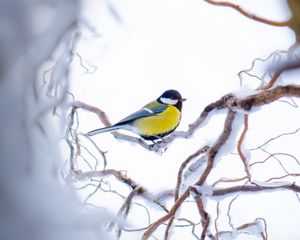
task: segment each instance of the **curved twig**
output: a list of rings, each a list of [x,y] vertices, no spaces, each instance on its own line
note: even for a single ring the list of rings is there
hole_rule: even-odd
[[[231,3],[226,1],[205,0],[203,1],[206,1],[208,3],[219,6],[229,7],[234,9],[241,13],[243,15],[253,20],[270,25],[280,27],[289,26],[291,19],[286,21],[275,21],[260,17],[248,12],[245,10],[240,6],[236,4]]]

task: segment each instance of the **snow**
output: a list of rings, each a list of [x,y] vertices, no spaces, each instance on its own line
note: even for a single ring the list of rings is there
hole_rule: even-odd
[[[92,211],[81,211],[82,203],[72,187],[63,185],[59,178],[60,168],[63,162],[58,144],[61,136],[58,132],[59,124],[51,114],[53,102],[46,98],[39,98],[39,94],[44,91],[42,81],[38,76],[39,69],[51,56],[54,50],[71,23],[76,20],[78,1],[63,0],[57,1],[37,1],[23,2],[7,0],[0,3],[0,28],[2,39],[0,47],[1,60],[0,65],[0,106],[2,110],[0,117],[1,126],[0,165],[1,194],[0,207],[1,211],[0,218],[0,239],[22,239],[27,240],[43,239],[47,240],[74,239],[78,240],[85,239],[107,239],[111,238],[104,231],[104,225],[111,217],[108,212],[93,209]],[[40,13],[34,15],[34,23],[28,14],[32,10]],[[65,74],[61,72],[60,83],[67,81]],[[35,23],[40,23],[42,26],[31,26]],[[8,28],[3,26],[2,22],[7,23]],[[64,108],[59,108],[63,116]],[[42,109],[44,114],[40,115]]]
[[[207,161],[207,157],[208,156],[204,155],[192,162],[184,172],[183,177],[183,184],[187,185],[191,185],[192,184],[197,180],[199,176],[201,176],[203,170],[206,165],[203,164]]]
[[[200,195],[201,193],[201,196],[212,196],[213,192],[213,190],[214,190],[212,186],[207,184],[204,184],[200,186],[198,185],[193,185],[193,186]]]
[[[231,93],[236,97],[239,99],[242,99],[250,95],[252,95],[258,93],[258,91],[251,86],[247,85],[247,83],[244,84],[238,88],[232,91]]]
[[[238,237],[244,234],[245,234],[249,236],[255,236],[259,238],[260,238],[263,236],[261,235],[265,233],[265,228],[264,224],[265,224],[263,219],[256,219],[254,222],[248,223],[243,226],[244,227],[241,226],[231,231],[220,232],[219,239],[222,240],[226,240],[241,239]]]

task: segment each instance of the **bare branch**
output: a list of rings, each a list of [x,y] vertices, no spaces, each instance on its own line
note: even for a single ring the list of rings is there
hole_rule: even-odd
[[[89,74],[94,73],[97,69],[98,68],[94,65],[91,65],[87,60],[83,60],[82,56],[77,52],[76,51],[76,56],[79,58],[80,64],[83,69],[85,69],[85,74]],[[93,68],[91,69],[93,70],[91,70],[87,67]],[[88,66],[89,67],[86,66],[87,64]]]
[[[232,219],[230,213],[232,206],[232,205],[234,202],[239,196],[238,195],[236,196],[230,201],[227,212],[227,216],[229,221],[229,224],[233,230],[235,229],[233,223],[232,224]]]
[[[281,27],[283,26],[287,26],[289,25],[291,20],[284,21],[278,22],[279,21],[274,21],[264,18],[260,17],[248,12],[238,5],[225,1],[206,0],[203,1],[207,1],[205,2],[215,5],[227,7],[233,8],[234,9],[241,13],[243,15],[253,20],[270,25]]]
[[[214,188],[217,184],[222,183],[231,183],[236,182],[234,183],[246,180],[249,181],[248,177],[246,176],[241,178],[231,179],[221,178],[212,184],[212,185]]]
[[[236,107],[243,109],[246,111],[250,111],[253,107],[264,106],[262,105],[268,104],[277,100],[283,97],[300,97],[300,86],[298,85],[289,85],[285,86],[279,86],[272,89],[261,92],[248,96],[243,99],[239,99],[235,98],[228,101],[228,105],[233,108]]]
[[[220,203],[218,200],[216,210],[217,214],[216,212],[216,217],[214,223],[214,225],[216,233],[216,240],[219,240],[219,235],[218,224],[217,224],[220,214]]]
[[[267,191],[271,191],[278,190],[276,191],[286,190],[290,190],[299,193],[300,191],[300,186],[293,184],[295,183],[286,184],[282,183],[284,184],[277,186],[269,186],[249,185],[243,185],[231,187],[220,189],[215,189],[213,192],[212,196],[222,196],[224,197],[229,196],[233,193],[253,192]]]
[[[192,188],[191,190],[193,194],[193,196],[195,200],[199,213],[201,217],[202,229],[203,227],[201,235],[201,240],[205,240],[205,239],[210,222],[210,218],[209,214],[205,211],[202,199],[201,199],[200,195],[195,188]]]

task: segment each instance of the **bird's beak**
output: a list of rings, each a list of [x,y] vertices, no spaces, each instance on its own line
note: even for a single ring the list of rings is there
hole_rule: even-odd
[[[183,102],[187,100],[186,98],[182,98],[181,102]]]

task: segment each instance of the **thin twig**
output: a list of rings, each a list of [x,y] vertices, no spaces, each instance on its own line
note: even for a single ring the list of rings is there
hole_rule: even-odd
[[[214,223],[214,225],[216,233],[216,240],[219,240],[219,235],[218,224],[217,224],[220,214],[220,203],[218,200],[216,210],[216,217]]]
[[[118,236],[120,238],[123,227],[124,222],[126,219],[128,215],[134,196],[142,194],[143,188],[139,187],[134,189],[133,189],[127,197],[125,201],[123,203],[117,214],[118,217],[121,217],[121,221],[118,221],[117,237]],[[112,229],[115,224],[115,222],[111,222],[108,227],[108,229]]]
[[[255,150],[260,149],[264,146],[271,142],[272,141],[273,141],[284,136],[292,135],[298,133],[300,130],[300,128],[297,128],[297,129],[291,132],[283,133],[280,134],[276,136],[271,138],[267,141],[266,141],[262,144],[255,148],[249,149],[251,150]]]
[[[246,113],[244,116],[244,128],[240,137],[237,144],[237,150],[240,157],[243,163],[245,172],[246,172],[247,176],[247,177],[250,181],[251,178],[251,174],[250,173],[248,164],[247,159],[243,153],[241,147],[242,149],[242,146],[246,133],[248,129],[248,116]]]
[[[233,231],[235,229],[233,223],[232,224],[232,219],[230,215],[231,208],[233,203],[239,196],[238,195],[234,197],[230,202],[228,206],[227,215],[229,223],[229,224],[231,227]]]
[[[212,196],[220,196],[224,197],[229,196],[233,193],[237,193],[254,192],[258,192],[272,190],[272,191],[277,190],[289,190],[300,193],[300,186],[297,185],[293,183],[288,184],[284,183],[282,185],[276,186],[269,186],[249,185],[243,185],[230,187],[226,188],[216,189],[214,190]]]
[[[273,157],[278,155],[287,156],[295,160],[295,161],[299,166],[300,164],[300,163],[298,159],[294,156],[290,154],[286,153],[273,153],[271,154],[267,152],[269,155],[268,157],[261,161],[258,161],[251,164],[248,166],[252,166],[251,167],[257,164],[260,164],[265,163],[268,159],[273,158]]]
[[[221,178],[212,184],[212,185],[214,188],[217,184],[222,183],[228,183],[237,182],[245,180],[249,180],[247,176],[244,176],[244,177],[233,179],[227,179]]]
[[[204,240],[206,236],[206,235],[210,222],[210,218],[209,214],[205,211],[202,199],[201,199],[200,195],[195,188],[192,188],[191,191],[193,192],[193,196],[199,213],[201,217],[202,229],[201,238],[199,239]]]

